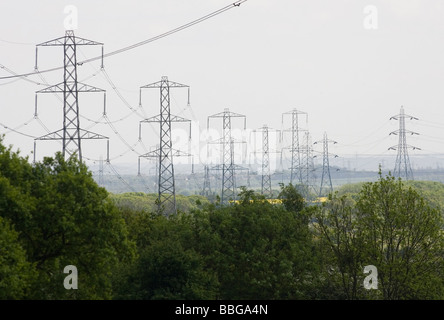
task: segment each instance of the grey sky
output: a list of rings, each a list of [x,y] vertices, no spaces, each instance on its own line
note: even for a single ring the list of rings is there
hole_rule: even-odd
[[[248,128],[255,129],[265,124],[281,129],[281,113],[297,108],[308,113],[308,125],[313,141],[322,139],[323,131],[339,143],[330,149],[341,157],[357,154],[396,154],[387,148],[397,144],[397,137],[388,135],[398,127],[398,121],[388,121],[403,105],[407,114],[418,117],[420,121],[407,121],[407,128],[422,134],[408,138],[408,143],[424,149],[411,154],[444,154],[444,43],[444,3],[440,0],[387,0],[381,1],[347,0],[249,0],[241,6],[186,30],[155,42],[106,59],[105,69],[120,92],[132,106],[138,107],[139,86],[158,81],[164,74],[174,81],[191,85],[191,109],[186,107],[187,90],[173,91],[172,112],[199,122],[205,129],[207,116],[220,112],[225,108],[246,115]],[[119,49],[165,32],[229,4],[225,0],[91,1],[37,1],[26,0],[0,2],[0,63],[18,73],[32,72],[34,65],[35,44],[63,36],[64,7],[71,3],[78,8],[79,26],[75,35],[105,43],[105,53]],[[32,118],[34,111],[34,92],[44,87],[21,80],[7,84],[7,80],[0,80],[0,122],[13,128]],[[116,121],[131,112],[123,104],[99,70],[99,61],[79,67],[79,79],[107,90],[108,117]],[[54,96],[39,96],[39,118],[52,131],[62,128],[61,104]],[[116,162],[137,162],[137,154],[130,152],[117,157],[128,149],[107,125],[96,125],[90,129],[111,137],[111,158],[116,157]],[[137,142],[139,116],[133,115],[114,124],[126,141],[132,145]],[[40,70],[61,65],[63,60],[62,48],[44,48],[38,52]],[[81,113],[87,118],[98,119],[102,112],[101,96],[84,96],[80,100]],[[149,117],[159,112],[157,91],[143,91],[144,110]],[[33,139],[9,132],[6,139],[27,154],[33,149]],[[365,9],[368,5],[376,6],[378,17],[378,29],[364,29]],[[83,144],[85,155],[96,159],[105,152],[105,143],[96,144],[87,141]],[[18,130],[36,137],[47,133],[36,120]],[[38,142],[38,157],[60,150],[60,145],[53,142]],[[154,127],[143,127],[145,145],[149,148],[156,143]],[[81,48],[78,59],[100,55],[100,48]],[[43,76],[50,84],[62,82],[62,72],[56,71]],[[82,127],[88,128],[92,123],[82,118]],[[145,152],[141,145],[136,145],[138,152]],[[0,77],[9,74],[0,68]],[[32,80],[43,82],[37,75]],[[221,127],[221,123],[214,120],[214,125]]]

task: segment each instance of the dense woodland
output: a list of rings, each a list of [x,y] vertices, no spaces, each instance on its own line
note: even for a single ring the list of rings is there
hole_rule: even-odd
[[[0,141],[0,299],[281,299],[444,299],[444,240],[443,225],[444,185],[436,182],[404,181],[380,174],[378,181],[343,186],[322,204],[307,204],[293,185],[281,185],[279,193],[282,204],[271,204],[252,190],[241,188],[238,203],[223,207],[200,196],[177,196],[179,214],[167,217],[156,213],[154,205],[156,196],[139,193],[113,195],[97,185],[87,167],[74,158],[66,160],[59,153],[34,164]],[[78,289],[66,290],[63,285],[66,264],[78,267]],[[378,290],[364,289],[364,269],[369,264],[378,268]]]

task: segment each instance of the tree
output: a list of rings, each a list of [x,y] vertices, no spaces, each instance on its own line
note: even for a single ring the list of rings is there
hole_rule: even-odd
[[[8,221],[1,217],[0,218],[0,299],[21,299],[27,296],[32,283],[34,281],[36,274],[35,266],[27,261],[26,257],[26,253],[18,241],[18,234],[12,227]]]
[[[411,187],[407,188],[401,180],[396,180],[391,176],[387,176],[384,180],[381,176],[377,183],[369,183],[364,185],[356,205],[359,215],[359,219],[363,226],[363,241],[365,241],[365,254],[369,262],[378,268],[380,288],[384,299],[444,299],[444,287],[442,272],[444,265],[443,255],[444,246],[443,219],[441,210],[432,207]]]
[[[296,188],[296,187],[291,184],[291,183],[285,186],[284,184],[280,183],[280,186],[281,190],[278,196],[279,199],[281,199],[284,206],[287,211],[299,212],[302,211],[305,206],[305,201],[303,197]]]
[[[242,187],[238,202],[228,206],[207,203],[189,213],[181,213],[167,217],[141,211],[137,212],[126,212],[125,216],[132,238],[138,245],[139,259],[132,265],[122,268],[126,270],[116,282],[116,299],[300,299],[309,297],[305,295],[314,279],[316,270],[315,255],[306,212],[287,211],[283,205],[271,205],[264,197]]]
[[[66,161],[60,152],[53,158],[47,158],[32,165],[17,152],[13,152],[11,147],[7,148],[3,146],[0,139],[0,216],[9,220],[19,234],[18,241],[26,253],[28,261],[36,266],[38,273],[37,278],[32,285],[32,289],[26,297],[34,299],[103,299],[111,297],[111,274],[113,266],[120,260],[131,259],[134,253],[134,245],[128,240],[126,226],[119,212],[108,198],[108,192],[96,184],[86,166],[73,157]],[[78,268],[79,290],[66,290],[63,285],[63,280],[67,275],[62,272],[67,265],[73,265]]]
[[[311,278],[314,269],[313,252],[307,217],[301,212],[288,211],[282,206],[270,204],[264,197],[242,187],[239,203],[225,207],[209,206],[202,212],[194,212],[193,217],[198,221],[192,224],[196,229],[195,233],[198,240],[196,244],[197,250],[206,258],[207,268],[215,270],[219,281],[219,299],[298,299],[305,298],[304,291]]]
[[[335,194],[323,207],[317,208],[315,224],[320,245],[324,245],[327,256],[324,269],[331,279],[340,278],[335,282],[340,288],[339,297],[350,299],[368,298],[399,299],[442,299],[444,295],[444,284],[442,279],[444,241],[442,212],[437,208],[431,207],[414,189],[406,187],[403,181],[390,176],[383,178],[381,173],[378,181],[364,184],[355,202],[345,196],[339,197]],[[375,265],[378,271],[378,291],[373,293],[363,289],[363,268],[367,265]]]
[[[361,228],[353,200],[345,196],[338,197],[335,193],[327,202],[318,207],[314,216],[315,236],[318,240],[318,244],[323,272],[322,279],[324,280],[319,285],[324,287],[321,298],[328,299],[358,299],[359,293],[363,293],[360,285],[363,279],[362,267],[364,262]]]
[[[185,213],[180,213],[167,217],[157,214],[152,214],[142,211],[127,211],[125,215],[133,240],[138,244],[138,259],[130,264],[123,264],[121,269],[120,276],[115,278],[115,299],[174,300],[216,299],[216,279],[213,271],[205,268],[205,261],[203,256],[195,250],[196,244],[193,240],[191,216]]]

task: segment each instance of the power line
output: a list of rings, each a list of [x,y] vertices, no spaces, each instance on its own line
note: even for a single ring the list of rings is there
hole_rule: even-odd
[[[36,137],[19,131],[13,128],[11,128],[1,123],[0,122],[0,126],[4,127],[6,129],[10,131],[6,133],[12,132],[11,131],[24,136],[35,139]]]
[[[5,66],[1,64],[0,65],[0,69],[3,69],[9,73],[13,75],[12,76],[2,77],[0,77],[0,79],[19,78],[21,78],[26,81],[33,83],[37,85],[45,85],[43,84],[26,78],[27,75],[36,74],[40,73],[38,72],[40,71],[36,70],[32,73],[25,75],[21,75],[11,70]],[[12,83],[13,81],[10,82],[1,84],[3,85]],[[60,67],[59,69],[61,69]]]
[[[99,56],[81,61],[76,64],[80,65],[108,57],[128,51],[133,49],[161,39],[191,27],[207,20],[223,13],[235,7],[239,7],[240,5],[249,0],[240,0],[233,3],[215,11],[202,17],[180,26],[176,28],[156,36],[137,43]],[[15,74],[8,76],[0,77],[0,80],[2,80],[14,78],[21,77],[25,78],[24,80],[31,81],[33,80],[26,79],[25,77],[33,75],[37,73],[36,71],[28,73],[22,74]],[[56,67],[40,71],[40,73],[45,73],[63,69],[65,67],[61,66],[62,67]]]
[[[137,192],[128,182],[124,180],[114,167],[112,165],[110,161],[107,161],[107,164],[109,167],[118,178],[120,180],[133,192]]]
[[[125,105],[127,107],[133,112],[131,113],[136,113],[139,117],[143,119],[147,118],[143,108],[142,107],[140,103],[139,107],[143,114],[139,114],[137,110],[133,107],[131,105],[123,96],[112,81],[104,67],[101,69],[103,74],[105,77],[106,81],[110,84],[112,88],[115,92],[119,98]]]
[[[33,46],[34,44],[35,43],[31,43],[19,42],[11,41],[3,39],[0,39],[0,42],[2,42],[15,45],[26,45]]]

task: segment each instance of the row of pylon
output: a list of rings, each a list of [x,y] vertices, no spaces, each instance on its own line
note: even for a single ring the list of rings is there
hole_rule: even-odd
[[[47,46],[64,46],[64,77],[63,82],[36,92],[36,114],[37,112],[37,94],[48,93],[63,93],[63,128],[34,140],[62,140],[62,152],[64,156],[76,154],[82,162],[82,154],[81,141],[85,139],[110,139],[106,137],[80,128],[78,94],[82,92],[105,92],[105,90],[84,84],[77,81],[77,47],[87,45],[102,45],[102,69],[103,67],[103,44],[75,36],[73,31],[67,30],[64,37],[38,44],[36,50],[36,70],[38,70],[37,63],[37,48]],[[170,114],[170,88],[189,88],[189,86],[175,82],[169,81],[167,77],[162,77],[160,81],[140,87],[140,105],[142,89],[156,88],[160,90],[160,111],[159,115],[142,120],[139,125],[139,139],[141,139],[141,124],[155,122],[160,124],[160,141],[157,149],[141,156],[145,158],[156,158],[158,162],[158,211],[168,215],[177,213],[176,203],[173,156],[190,155],[173,148],[171,138],[171,122],[190,122],[190,120]],[[290,182],[300,187],[303,195],[308,197],[313,162],[312,150],[308,130],[300,127],[299,121],[302,114],[308,120],[307,113],[295,109],[282,115],[282,119],[287,115],[291,115],[292,124],[290,129],[284,130],[291,132],[291,145],[284,148],[291,152]],[[222,163],[212,168],[205,166],[205,177],[203,193],[210,191],[209,176],[209,170],[218,170],[222,172],[221,204],[225,204],[236,198],[235,171],[248,169],[234,163],[234,143],[243,143],[234,139],[231,134],[231,119],[235,117],[244,118],[244,130],[246,126],[246,116],[231,112],[227,108],[223,112],[208,117],[208,126],[210,118],[223,118],[223,137],[214,143],[222,144]],[[398,146],[391,149],[398,149],[397,165],[394,173],[404,174],[407,179],[412,177],[410,165],[408,158],[405,134],[410,131],[405,130],[404,118],[411,116],[406,116],[402,107],[400,115],[391,118],[400,120],[400,129],[392,134],[399,134],[400,139]],[[257,130],[262,132],[263,137],[262,156],[262,182],[261,193],[271,198],[272,194],[269,160],[269,153],[278,151],[269,149],[269,127],[265,125]],[[332,184],[330,172],[328,144],[337,142],[328,139],[325,132],[323,140],[314,143],[323,143],[323,169],[321,182],[320,193],[324,192],[323,188],[332,189]],[[107,160],[109,163],[109,147]],[[303,131],[305,136],[300,137]]]

